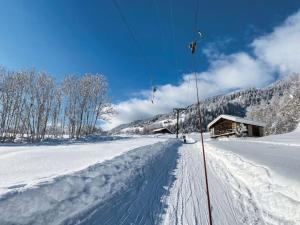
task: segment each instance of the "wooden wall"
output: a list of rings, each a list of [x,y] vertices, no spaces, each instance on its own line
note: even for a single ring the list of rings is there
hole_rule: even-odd
[[[224,135],[229,134],[227,135],[236,133],[237,125],[240,123],[233,122],[235,121],[227,120],[222,118],[213,125],[210,129],[211,135],[214,136]],[[259,137],[263,136],[263,127],[261,127],[253,125],[246,125],[245,123],[245,125],[247,129],[247,136],[252,137]]]
[[[219,120],[216,124],[214,124],[212,128],[213,128],[213,135],[220,135],[222,134],[234,132],[235,126],[235,122],[229,120],[221,119],[220,118],[220,122]]]

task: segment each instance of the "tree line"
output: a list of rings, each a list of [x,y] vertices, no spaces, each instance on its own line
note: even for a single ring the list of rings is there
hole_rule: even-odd
[[[82,76],[69,75],[64,78],[61,83],[57,83],[53,77],[45,72],[41,72],[33,70],[19,71],[10,71],[1,67],[0,74],[0,141],[12,141],[18,138],[25,138],[31,140],[41,140],[50,137],[56,138],[66,136],[70,138],[78,138],[82,136],[92,134],[96,132],[98,128],[98,121],[106,115],[112,112],[111,106],[108,97],[108,84],[106,79],[103,75],[97,74],[85,74]]]
[[[247,108],[247,117],[256,120],[261,121],[266,123],[265,134],[279,134],[293,131],[298,125],[300,121],[300,74],[293,74],[289,78],[282,82],[286,87],[282,93],[278,92],[272,96],[272,98],[268,100],[266,99],[262,100],[259,105],[251,106]]]

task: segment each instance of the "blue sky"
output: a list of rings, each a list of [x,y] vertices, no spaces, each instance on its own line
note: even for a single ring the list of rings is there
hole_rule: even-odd
[[[152,79],[154,84],[159,86],[161,91],[171,91],[170,87],[181,87],[187,77],[183,75],[193,72],[190,54],[187,47],[193,35],[196,0],[181,1],[177,0],[138,0],[118,1],[120,6],[142,49],[143,57],[132,40],[111,0],[86,1],[70,0],[53,0],[49,1],[41,0],[12,0],[2,1],[0,9],[0,64],[11,69],[34,68],[48,72],[56,77],[59,82],[65,74],[82,74],[86,72],[99,73],[106,75],[110,84],[110,92],[113,102],[118,107],[123,104],[145,98],[149,92]],[[197,61],[198,71],[204,77],[221,64],[234,62],[237,58],[245,60],[260,51],[255,44],[255,40],[273,33],[275,28],[281,26],[287,18],[296,13],[300,7],[300,0],[222,0],[215,0],[205,1],[199,0],[198,28],[204,33]],[[158,104],[152,113],[146,113],[134,114],[127,119],[118,119],[119,123],[142,118],[169,110],[169,108]],[[256,85],[252,83],[245,85],[230,85],[223,90],[211,91],[210,94],[251,86],[260,86],[273,81],[272,77],[267,77]],[[276,70],[269,71],[269,65],[264,68],[266,73],[278,74]],[[174,105],[191,103],[182,101]],[[133,110],[126,104],[126,111]],[[143,63],[145,57],[150,65]],[[258,54],[253,59],[257,62]],[[246,54],[244,58],[240,53]]]

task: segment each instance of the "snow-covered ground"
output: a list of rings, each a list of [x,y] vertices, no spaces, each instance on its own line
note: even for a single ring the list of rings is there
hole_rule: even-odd
[[[293,180],[293,182],[300,182],[300,177],[299,173],[300,169],[300,127],[294,131],[290,133],[278,135],[272,135],[260,138],[246,138],[242,139],[236,138],[222,139],[214,141],[208,142],[217,148],[232,152],[237,154],[245,158],[262,165],[268,168],[274,175],[279,176],[283,179]]]
[[[278,224],[293,225],[300,224],[300,183],[292,176],[281,176],[269,167],[264,164],[259,163],[227,150],[223,150],[212,145],[208,145],[208,154],[211,166],[214,170],[215,174],[219,176],[220,180],[224,180],[227,185],[231,187],[231,191],[233,194],[232,202],[240,204],[242,219],[240,222],[250,219],[246,224]],[[280,167],[284,170],[287,164],[280,164]],[[247,150],[252,150],[248,146]],[[264,147],[260,149],[264,152]],[[253,145],[254,150],[257,146]],[[293,166],[297,168],[298,164]]]
[[[273,136],[274,140],[268,137],[267,142],[265,138],[258,138],[258,140],[248,139],[241,140],[239,139],[231,139],[224,141],[214,141],[208,142],[216,148],[231,152],[239,155],[244,158],[266,167],[275,174],[283,177],[284,178],[296,180],[300,183],[300,140],[295,140],[294,140],[293,144],[299,143],[299,146],[294,145],[292,146],[287,144],[286,142],[281,144],[281,140],[276,138],[276,136]],[[299,139],[300,139],[300,132],[299,134]]]
[[[143,137],[145,138],[117,138],[117,140],[109,141],[103,141],[92,143],[62,144],[52,145],[26,146],[12,146],[0,147],[0,195],[6,192],[20,188],[27,188],[38,183],[47,181],[59,176],[81,170],[91,165],[111,159],[128,151],[138,147],[153,144],[164,140],[160,138]]]
[[[62,146],[68,149],[53,149],[49,147],[44,148],[44,156],[41,149],[27,150],[23,149],[15,151],[24,154],[26,150],[30,156],[34,155],[34,150],[39,157],[41,153],[45,158],[50,155],[51,162],[55,162],[54,158],[65,162],[65,166],[58,164],[60,168],[67,168],[60,171],[61,175],[46,181],[40,182],[34,186],[18,187],[11,187],[11,191],[0,196],[0,224],[76,224],[80,223],[93,224],[120,224],[120,221],[127,221],[135,224],[134,221],[147,219],[150,224],[154,224],[158,217],[155,213],[160,213],[163,207],[160,201],[161,196],[167,191],[163,186],[168,186],[172,171],[176,165],[177,150],[180,143],[175,139],[153,138],[140,138],[104,143],[70,146]],[[85,161],[84,165],[68,164],[67,160]],[[4,153],[2,157],[7,156],[21,158],[14,153]],[[89,164],[94,164],[79,171],[70,173],[70,169],[74,171]],[[37,162],[35,165],[40,169],[47,170],[46,165],[42,169]],[[30,157],[31,163],[35,163],[36,157]],[[37,178],[32,170],[32,180]],[[152,206],[142,207],[146,202]],[[19,171],[12,169],[17,175]],[[29,181],[29,173],[25,176]],[[65,152],[62,156],[58,151]],[[17,183],[20,177],[15,177]],[[144,218],[145,213],[150,217]],[[8,167],[6,171],[12,173]],[[54,171],[54,166],[49,168]],[[6,158],[0,158],[4,162]],[[103,160],[114,157],[110,160]]]
[[[167,225],[208,225],[208,215],[206,195],[203,164],[202,162],[201,147],[199,143],[181,146],[179,152],[180,155],[175,173],[175,181],[170,190],[170,194],[163,200],[168,207],[166,213],[164,214],[162,224]],[[221,172],[223,168],[214,164],[213,170],[217,170],[212,172],[211,164],[208,172],[211,196],[213,211],[214,224],[231,225],[248,224],[254,224],[253,221],[260,217],[254,213],[251,212],[255,211],[250,207],[241,211],[237,201],[233,201],[234,197],[231,189],[226,180],[221,179],[214,172],[219,171]]]
[[[300,169],[300,134],[299,129],[288,134],[257,138],[210,140],[206,134],[205,142],[208,165],[208,174],[214,224],[285,224],[300,224],[300,177],[299,173]],[[185,145],[178,150],[180,155],[175,173],[176,180],[170,190],[170,195],[164,200],[168,206],[167,211],[164,217],[164,224],[187,224],[191,225],[202,224],[208,224],[208,216],[204,181],[203,174],[203,167],[200,143]],[[199,135],[193,133],[192,137],[199,140]]]
[[[1,194],[0,199],[0,225],[16,224],[86,224],[126,225],[139,224],[188,225],[208,225],[208,220],[201,146],[199,142],[199,134],[190,134],[188,140],[188,144],[184,145],[169,135],[127,138],[104,142],[52,146],[4,147],[0,151]],[[211,140],[206,133],[205,142],[210,192],[212,206],[213,224],[232,225],[295,225],[300,224],[300,172],[300,130],[288,134],[257,138]]]

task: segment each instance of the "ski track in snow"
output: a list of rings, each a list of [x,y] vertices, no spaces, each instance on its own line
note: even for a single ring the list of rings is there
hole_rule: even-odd
[[[13,191],[1,196],[0,201],[0,225],[7,225],[20,224],[24,225],[59,224],[109,224],[113,225],[130,224],[157,224],[160,218],[159,216],[165,207],[160,200],[166,192],[172,177],[171,173],[176,165],[178,146],[182,143],[174,139],[137,148],[126,153],[111,160],[88,167],[87,169],[55,178],[53,180],[28,189]]]
[[[158,224],[161,219],[160,216],[165,209],[166,205],[161,202],[162,195],[166,195],[169,186],[173,181],[174,178],[172,172],[176,165],[178,147],[180,142],[175,142],[177,143],[170,146],[163,146],[168,148],[161,152],[161,154],[147,162],[140,170],[137,176],[133,176],[128,182],[130,186],[118,193],[108,200],[104,202],[100,202],[83,214],[69,219],[64,222],[64,224],[99,225],[97,224],[110,225],[116,224],[121,225],[133,224],[136,225],[149,225]],[[148,151],[152,151],[154,149],[149,148]]]
[[[166,139],[157,143],[139,147],[116,157],[71,174],[66,174],[28,188],[16,188],[0,197],[0,225],[27,225],[44,224],[67,225],[152,225],[156,224],[167,225],[208,225],[208,215],[203,162],[201,144],[189,138],[187,145],[181,145],[180,141]],[[215,146],[213,142],[208,141],[205,145],[206,150],[208,173],[213,221],[214,225],[300,225],[300,189],[297,182],[283,180],[278,176],[274,176],[273,171],[264,165],[260,165],[243,157],[236,153],[222,148],[222,142]],[[248,143],[248,148],[252,147]]]
[[[175,175],[176,179],[170,191],[170,195],[164,200],[168,206],[167,212],[164,216],[163,225],[204,225],[208,224],[208,217],[207,202],[204,175],[203,161],[200,144],[198,143],[191,145],[185,145],[179,149],[180,156],[177,167],[175,171]],[[213,162],[209,156],[208,161],[208,173],[211,198],[213,221],[214,224],[230,225],[249,224],[264,224],[261,218],[259,209],[253,201],[251,194],[247,188],[241,184],[219,164]],[[234,187],[235,191],[230,190]]]
[[[227,150],[223,150],[215,147],[208,142],[205,143],[208,166],[208,175],[212,210],[213,224],[236,225],[240,224],[255,225],[295,225],[300,224],[300,189],[296,180],[286,180],[281,177],[276,175],[266,167],[247,160],[239,155]],[[206,193],[204,175],[203,161],[200,143],[192,145],[185,145],[179,148],[180,159],[178,159],[177,166],[175,173],[176,180],[170,190],[170,194],[164,200],[168,206],[167,212],[163,217],[163,225],[195,225],[199,224],[204,225],[208,224],[208,217]]]

